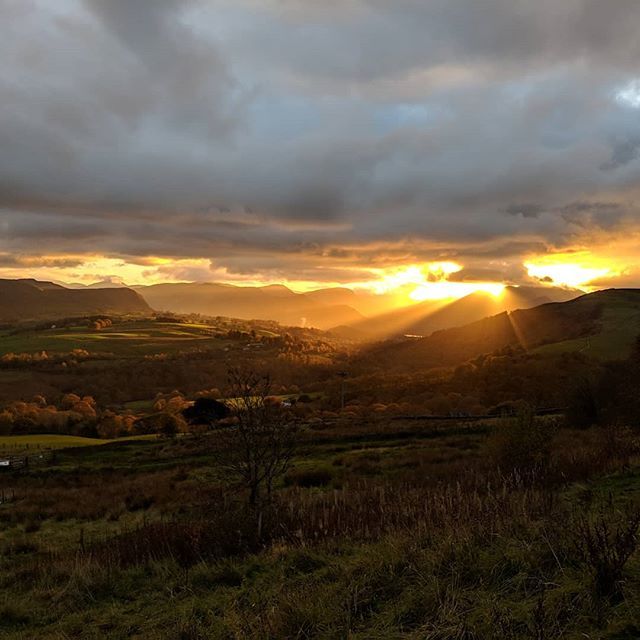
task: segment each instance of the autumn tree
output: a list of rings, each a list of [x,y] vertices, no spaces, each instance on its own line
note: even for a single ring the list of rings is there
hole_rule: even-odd
[[[290,465],[294,450],[297,430],[292,413],[271,395],[272,384],[270,377],[233,368],[229,373],[229,396],[233,405],[232,411],[236,424],[220,433],[219,437],[221,466],[237,484],[247,489],[249,494],[249,504],[260,512],[262,506],[270,501],[275,480],[286,472]]]

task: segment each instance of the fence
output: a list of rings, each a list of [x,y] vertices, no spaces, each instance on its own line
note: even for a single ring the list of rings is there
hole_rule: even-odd
[[[44,465],[53,461],[55,457],[55,453],[49,450],[47,451],[41,451],[30,455],[10,456],[0,456],[0,472],[5,471],[25,469]]]

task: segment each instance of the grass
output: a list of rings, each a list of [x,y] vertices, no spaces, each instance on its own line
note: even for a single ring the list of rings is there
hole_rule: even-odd
[[[600,321],[601,327],[599,332],[592,336],[545,345],[535,350],[537,353],[551,355],[569,352],[581,352],[602,360],[613,360],[626,358],[629,354],[634,341],[640,332],[640,313],[636,307],[622,303],[616,306],[607,306],[604,310]]]
[[[0,335],[0,355],[8,353],[34,353],[42,351],[67,353],[75,349],[84,349],[90,352],[111,353],[121,357],[148,355],[162,352],[167,353],[199,347],[223,349],[227,341],[213,337],[212,327],[202,324],[193,324],[149,321],[125,321],[103,329],[96,330],[85,327],[65,327],[53,329],[33,330],[13,334],[5,333]]]
[[[208,440],[192,438],[116,442],[59,451],[54,466],[9,477],[0,475],[0,484],[16,489],[16,502],[0,506],[0,637],[16,640],[26,638],[235,638],[240,639],[295,638],[528,640],[535,638],[636,638],[640,596],[640,558],[634,555],[624,569],[623,599],[594,604],[591,572],[575,552],[575,518],[603,512],[607,516],[640,499],[640,474],[636,459],[628,469],[598,467],[591,456],[597,433],[561,431],[553,449],[563,469],[582,467],[592,474],[553,489],[500,483],[485,465],[486,429],[373,424],[305,433],[292,473],[278,489],[282,508],[273,539],[257,548],[232,548],[244,521],[233,519],[238,496],[221,487]],[[131,548],[145,548],[145,559],[132,555]],[[229,545],[221,555],[219,545],[223,539]]]
[[[33,435],[22,435],[0,436],[0,451],[5,452],[27,451],[37,449],[60,449],[93,446],[100,446],[113,443],[115,441],[102,439],[77,436],[52,434],[35,434]],[[154,435],[140,435],[119,439],[118,442],[145,440],[153,440],[158,437]]]

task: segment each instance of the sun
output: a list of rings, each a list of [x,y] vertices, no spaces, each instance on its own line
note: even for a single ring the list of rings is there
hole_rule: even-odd
[[[414,301],[419,302],[430,300],[434,300],[457,299],[471,294],[480,292],[487,293],[495,297],[499,297],[504,291],[505,285],[500,283],[450,282],[445,280],[437,282],[429,282],[423,285],[418,286],[409,294],[409,298]]]
[[[498,297],[504,292],[505,284],[496,282],[481,282],[451,281],[449,276],[462,270],[462,265],[451,261],[439,261],[421,264],[413,264],[402,267],[379,271],[377,279],[361,285],[379,294],[398,294],[402,296],[406,304],[410,304],[430,300],[451,300],[460,298],[476,292],[483,292]]]

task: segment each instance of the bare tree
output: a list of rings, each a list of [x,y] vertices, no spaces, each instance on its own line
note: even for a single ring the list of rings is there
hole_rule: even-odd
[[[287,471],[293,455],[297,429],[290,413],[271,396],[271,381],[269,376],[261,376],[253,372],[231,369],[229,373],[229,397],[233,399],[233,414],[236,419],[236,425],[220,433],[221,439],[221,466],[237,483],[249,490],[249,504],[260,511],[263,505],[271,499],[274,481]]]

